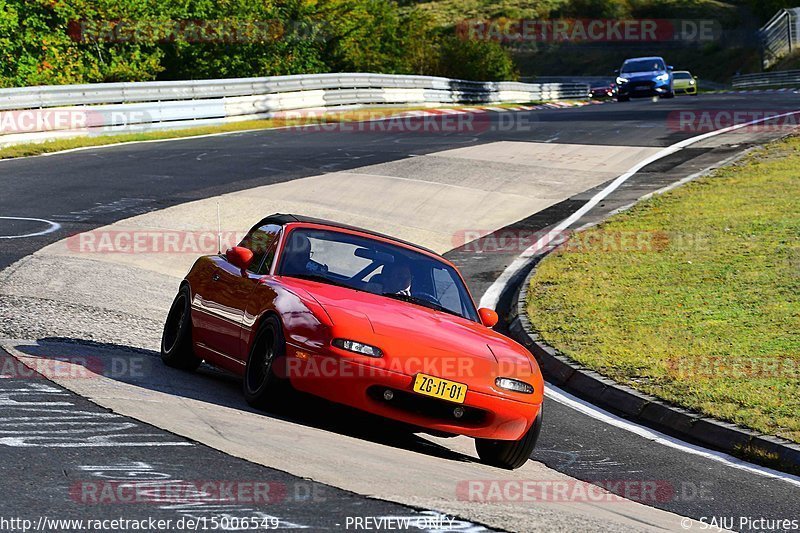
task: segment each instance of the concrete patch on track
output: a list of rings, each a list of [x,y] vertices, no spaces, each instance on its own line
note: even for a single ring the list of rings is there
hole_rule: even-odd
[[[116,380],[100,376],[90,380],[63,380],[62,385],[104,406],[251,461],[378,498],[447,512],[509,530],[587,530],[587,522],[602,530],[679,529],[679,516],[626,500],[610,504],[587,501],[554,501],[525,505],[502,503],[478,504],[457,498],[457,483],[472,480],[574,480],[533,461],[515,472],[498,471],[475,462],[471,439],[421,437],[420,449],[436,449],[436,454],[355,437],[252,412],[245,407],[237,386],[217,376],[179,374],[157,364],[139,380]],[[655,152],[655,148],[503,142],[436,153],[352,171],[331,173],[233,193],[137,216],[92,232],[96,235],[216,234],[216,203],[221,205],[223,230],[241,231],[271,212],[298,212],[368,227],[414,241],[442,252],[453,248],[454,236],[468,228],[493,231],[604,182]],[[157,350],[161,322],[180,279],[197,256],[213,250],[167,253],[161,248],[132,253],[117,250],[97,251],[77,236],[44,248],[0,273],[0,323],[3,335],[19,338],[66,337]],[[35,353],[17,342],[7,346],[21,357],[51,356],[70,349],[70,345],[43,344],[45,352]],[[99,359],[115,354],[112,346],[94,353]]]
[[[168,275],[182,276],[199,253],[169,253],[145,248],[137,253],[125,253],[118,249],[93,251],[107,237],[113,249],[116,236],[141,235],[146,232],[200,232],[206,237],[216,233],[216,203],[220,203],[223,232],[242,232],[266,214],[274,212],[297,212],[366,227],[404,238],[442,252],[452,249],[454,236],[466,229],[492,231],[613,178],[632,164],[656,152],[658,148],[513,142],[497,142],[406,159],[396,162],[362,167],[356,171],[331,173],[255,188],[189,203],[134,217],[95,231],[96,239],[66,239],[34,254],[78,257],[138,267]]]
[[[375,229],[445,252],[459,245],[465,231],[490,232],[611,179],[636,160],[657,152],[656,148],[513,142],[496,142],[359,168],[350,172],[336,172],[245,190],[138,215],[93,231],[57,242],[25,258],[0,273],[0,334],[12,338],[38,338],[56,335],[118,343],[152,349],[158,345],[161,322],[181,277],[186,273],[197,256],[216,252],[217,205],[219,201],[225,241],[231,242],[261,217],[272,212],[297,212]],[[177,253],[169,252],[166,239],[177,239]],[[145,243],[133,253],[125,249],[138,239]]]

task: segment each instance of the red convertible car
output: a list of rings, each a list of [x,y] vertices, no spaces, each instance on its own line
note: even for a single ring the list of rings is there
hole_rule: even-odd
[[[436,433],[465,435],[476,438],[476,448],[482,462],[506,468],[518,468],[527,461],[536,443],[542,421],[543,380],[537,364],[525,348],[491,329],[499,319],[493,310],[477,309],[459,272],[449,261],[432,251],[395,238],[333,222],[292,215],[275,214],[255,224],[240,244],[223,254],[200,257],[185,278],[166,318],[160,354],[167,365],[194,371],[202,360],[242,376],[245,399],[253,406],[267,408],[291,388]]]

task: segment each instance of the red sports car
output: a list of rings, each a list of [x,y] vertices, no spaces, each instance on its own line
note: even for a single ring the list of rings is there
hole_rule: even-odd
[[[493,310],[477,309],[457,268],[435,252],[389,236],[328,221],[292,215],[275,214],[254,225],[241,243],[224,254],[200,257],[186,276],[166,318],[161,347],[162,360],[170,366],[194,371],[202,360],[242,376],[244,396],[250,404],[264,409],[291,388],[431,431],[475,437],[478,454],[485,463],[513,469],[526,463],[536,443],[542,421],[543,380],[537,364],[525,348],[491,329],[499,319]]]

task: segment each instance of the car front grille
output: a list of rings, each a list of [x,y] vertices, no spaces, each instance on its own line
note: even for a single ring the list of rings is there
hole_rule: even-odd
[[[655,83],[651,81],[638,81],[636,82],[630,82],[629,90],[633,92],[643,92],[648,90],[653,91]]]
[[[480,427],[486,424],[489,413],[481,409],[441,400],[397,389],[390,389],[394,397],[390,400],[384,399],[384,393],[388,387],[372,386],[366,391],[370,398],[390,407],[441,422],[450,423],[468,427]],[[456,418],[453,413],[453,409],[460,406],[464,412],[460,418]]]

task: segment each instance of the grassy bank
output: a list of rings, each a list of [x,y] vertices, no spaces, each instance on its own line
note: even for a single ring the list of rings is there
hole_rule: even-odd
[[[800,300],[800,138],[772,144],[739,163],[642,204],[573,239],[571,245],[543,260],[531,282],[528,305],[530,319],[546,341],[577,361],[621,382],[679,405],[770,434],[800,442]]]

